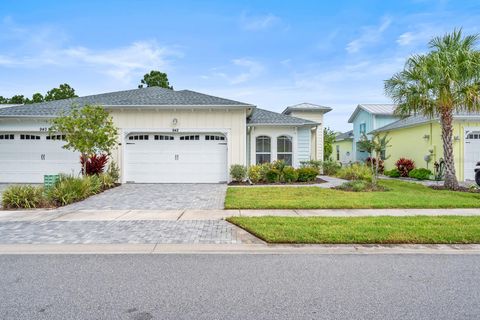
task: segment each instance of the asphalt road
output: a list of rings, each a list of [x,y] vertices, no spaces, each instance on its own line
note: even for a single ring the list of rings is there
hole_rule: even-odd
[[[0,255],[0,319],[258,319],[480,319],[480,255],[209,255],[200,255]]]

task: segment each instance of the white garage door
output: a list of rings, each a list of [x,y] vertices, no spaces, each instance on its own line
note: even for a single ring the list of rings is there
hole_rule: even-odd
[[[474,170],[476,166],[476,163],[480,161],[480,130],[478,131],[470,131],[466,133],[465,140],[465,154],[464,165],[465,171],[464,176],[465,180],[475,180],[475,175]]]
[[[79,161],[79,154],[63,149],[64,142],[61,135],[50,137],[47,133],[11,132],[0,132],[0,182],[25,183],[42,183],[44,174],[56,174],[60,173],[73,174],[79,174],[81,167]]]
[[[216,133],[196,133],[180,134],[158,133],[139,133],[126,136],[125,155],[126,182],[145,183],[215,183],[227,181],[227,141],[224,135]]]

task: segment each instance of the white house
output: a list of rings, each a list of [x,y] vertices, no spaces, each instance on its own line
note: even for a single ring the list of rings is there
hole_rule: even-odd
[[[323,116],[330,108],[306,103],[286,108],[282,114],[257,108],[253,105],[186,90],[177,91],[156,87],[144,88],[27,105],[11,106],[0,109],[0,182],[23,182],[27,183],[42,182],[44,175],[61,173],[76,174],[80,173],[79,154],[62,148],[61,132],[55,140],[49,136],[48,131],[51,119],[75,106],[90,104],[103,106],[110,114],[119,130],[118,146],[111,156],[121,168],[121,182],[152,183],[201,183],[224,182],[229,180],[228,170],[231,164],[247,165],[280,159],[297,167],[301,161],[312,159],[323,159]]]

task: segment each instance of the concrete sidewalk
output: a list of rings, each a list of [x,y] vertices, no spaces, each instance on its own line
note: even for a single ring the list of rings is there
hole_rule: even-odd
[[[281,216],[304,217],[325,216],[344,217],[367,216],[408,216],[421,215],[426,216],[449,215],[474,216],[480,215],[480,209],[476,208],[469,209],[326,209],[304,210],[80,210],[69,212],[65,212],[57,210],[0,210],[0,222],[25,221],[35,222],[56,221],[129,221],[152,220],[180,221],[187,220],[219,220],[234,216]]]

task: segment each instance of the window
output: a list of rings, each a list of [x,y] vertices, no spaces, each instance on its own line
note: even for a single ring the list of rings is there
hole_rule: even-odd
[[[1,134],[0,136],[0,140],[14,140],[14,134]]]
[[[189,135],[185,136],[181,136],[180,139],[181,140],[199,140],[199,135]]]
[[[365,123],[361,123],[359,127],[360,133],[361,134],[365,134],[366,132],[366,125]]]
[[[20,137],[21,140],[40,140],[40,136],[27,134],[21,134]]]
[[[166,135],[154,135],[154,140],[174,140],[174,136]]]
[[[256,138],[256,163],[259,164],[269,162],[271,162],[271,139],[267,136],[260,136]]]
[[[480,139],[480,132],[471,132],[473,133],[469,133],[466,138],[467,139],[471,140],[475,140]]]
[[[292,165],[292,138],[288,136],[281,136],[277,138],[277,160],[284,160],[287,165]]]
[[[64,135],[50,135],[45,138],[48,140],[65,140],[66,136]]]
[[[129,140],[149,140],[149,135],[133,135],[128,137]]]
[[[225,137],[224,136],[212,135],[206,135],[205,138],[205,140],[210,141],[215,140],[219,140],[224,141],[225,139]]]
[[[340,161],[340,146],[338,145],[336,145],[336,157],[337,161]]]
[[[380,155],[380,159],[382,160],[386,160],[386,152],[384,148],[382,151],[381,149]]]

